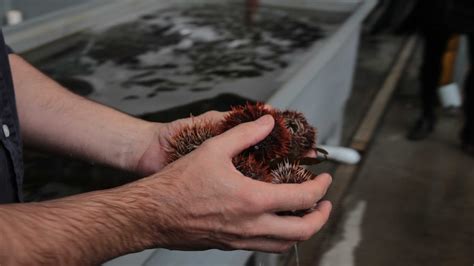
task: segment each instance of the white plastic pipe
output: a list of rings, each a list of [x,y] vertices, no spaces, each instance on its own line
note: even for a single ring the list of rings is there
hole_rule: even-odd
[[[323,146],[318,146],[328,152],[328,159],[336,161],[341,163],[348,164],[356,164],[360,161],[361,157],[358,151],[357,150],[345,147],[337,146]]]

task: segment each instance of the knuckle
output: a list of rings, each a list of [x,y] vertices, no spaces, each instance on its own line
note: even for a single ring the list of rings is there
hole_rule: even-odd
[[[254,141],[255,138],[252,133],[256,130],[254,130],[253,122],[247,122],[249,123],[244,123],[239,125],[234,128],[239,131],[241,137],[250,138],[250,140]]]
[[[261,128],[254,122],[253,121],[251,125],[247,125],[246,130],[246,137],[247,135],[250,139],[251,143],[256,144],[263,140],[262,136],[261,136],[255,132],[261,132]]]
[[[261,209],[262,201],[263,200],[261,196],[260,196],[258,192],[255,192],[254,191],[247,193],[248,203],[249,204],[251,204],[247,207],[251,207],[255,210],[257,210]]]
[[[263,195],[259,192],[256,192],[251,195],[252,200],[251,205],[254,211],[259,212],[261,212],[267,209],[270,204],[270,202],[269,198]]]
[[[328,181],[328,185],[332,184],[333,178],[334,177],[330,174],[326,173],[323,175],[327,176]]]
[[[258,213],[265,209],[268,203],[268,199],[260,194],[258,191],[253,191],[245,190],[241,192],[240,196],[242,205],[241,207],[249,212],[254,213]]]
[[[311,238],[313,234],[312,230],[307,230],[303,232],[300,238],[301,241],[307,241],[307,240],[311,239]]]
[[[313,206],[315,201],[314,196],[310,193],[302,193],[300,197],[301,205],[304,208],[309,208]]]
[[[328,181],[322,182],[324,183],[320,186],[320,191],[324,194],[325,194],[329,187],[331,183],[329,181],[331,179],[326,180]]]
[[[233,225],[229,231],[229,234],[234,238],[240,240],[250,239],[257,235],[256,232],[251,223],[245,222],[242,223],[234,226]]]
[[[279,253],[285,253],[289,251],[292,246],[292,243],[284,243],[282,244],[281,244],[277,247],[275,251]]]
[[[323,174],[319,176],[318,182],[319,186],[318,187],[320,192],[324,194],[327,190],[332,181],[332,177],[328,174]]]
[[[314,187],[312,193],[314,196],[316,198],[312,200],[316,201],[316,199],[322,198],[325,194],[326,189],[325,186],[319,183],[318,184],[318,185]],[[314,203],[313,201],[312,203]]]
[[[254,196],[246,189],[245,185],[243,185],[236,191],[236,195],[237,199],[241,205],[246,206],[247,206],[252,203],[252,199],[250,199]]]
[[[242,242],[238,241],[234,241],[227,245],[228,246],[227,250],[242,250],[246,248],[246,245]]]
[[[299,233],[297,237],[297,240],[300,241],[306,241],[310,239],[313,235],[314,233],[314,229],[309,226],[305,226],[307,227],[303,227],[301,231]]]
[[[241,227],[240,234],[241,238],[248,239],[256,236],[257,235],[252,227],[252,226],[245,225]]]
[[[204,113],[204,115],[209,116],[216,116],[221,114],[222,113],[215,110],[210,110],[212,111],[208,111]]]
[[[202,149],[211,154],[215,154],[214,153],[219,151],[218,146],[215,140],[213,139],[209,139],[205,141],[199,146],[202,148]]]

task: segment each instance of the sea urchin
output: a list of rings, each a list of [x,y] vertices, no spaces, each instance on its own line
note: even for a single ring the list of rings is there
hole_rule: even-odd
[[[253,155],[257,161],[267,163],[277,158],[283,158],[288,156],[291,138],[288,130],[286,129],[284,120],[280,112],[266,108],[264,104],[260,103],[255,104],[249,104],[237,107],[233,107],[230,113],[225,118],[220,127],[220,132],[223,132],[232,128],[240,124],[253,121],[267,114],[272,115],[275,121],[274,127],[270,134],[262,141],[247,149],[242,154],[245,156]]]
[[[300,164],[316,164],[320,162],[320,158],[305,158],[308,152],[314,149],[319,150],[315,147],[316,139],[316,129],[309,124],[303,114],[295,111],[282,111],[266,108],[262,102],[235,107],[227,114],[221,123],[202,122],[182,128],[172,139],[167,152],[169,164],[191,152],[208,139],[224,132],[240,124],[253,121],[265,115],[271,115],[275,121],[274,127],[268,136],[263,140],[234,157],[232,161],[236,169],[245,176],[260,181],[276,184],[298,184],[314,179],[315,175],[301,166]],[[302,216],[312,209],[296,210],[278,213],[280,215],[293,215]]]
[[[199,146],[206,140],[218,135],[217,129],[215,125],[210,122],[201,122],[203,123],[195,124],[190,126],[186,126],[179,131],[172,139],[169,144],[169,148],[167,151],[168,163],[175,161],[196,149]]]
[[[285,126],[290,133],[291,137],[290,149],[289,153],[291,158],[301,158],[305,156],[309,151],[313,149],[316,141],[316,129],[309,124],[303,114],[299,112],[293,111],[283,111],[282,115],[284,119]]]
[[[261,162],[258,162],[252,155],[248,156],[245,156],[239,155],[233,158],[233,163],[236,169],[244,175],[244,176],[249,177],[255,180],[263,180],[267,175],[268,177],[269,171],[268,166]]]
[[[300,166],[298,162],[294,162],[290,163],[287,159],[282,162],[277,164],[277,167],[271,170],[270,177],[267,177],[266,182],[270,182],[274,184],[283,184],[281,183],[297,184],[305,182],[314,179],[315,176],[311,172]]]

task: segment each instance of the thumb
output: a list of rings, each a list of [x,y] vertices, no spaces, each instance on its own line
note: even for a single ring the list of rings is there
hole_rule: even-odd
[[[244,150],[251,146],[256,144],[263,140],[266,136],[270,134],[274,126],[274,118],[270,115],[265,115],[254,121],[246,123],[243,123],[217,136],[212,139],[212,145],[216,145],[218,147],[222,147],[222,150],[228,157],[232,158],[240,153]]]

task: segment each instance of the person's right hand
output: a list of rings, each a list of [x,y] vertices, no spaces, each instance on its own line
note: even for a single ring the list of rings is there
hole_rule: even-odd
[[[193,152],[167,166],[159,173],[126,186],[130,193],[140,193],[140,201],[138,207],[143,215],[139,215],[142,231],[140,235],[146,239],[146,247],[163,247],[172,249],[189,250],[216,248],[226,250],[240,249],[270,252],[283,252],[290,248],[295,242],[309,239],[314,234],[327,222],[331,209],[330,201],[318,202],[314,211],[302,217],[278,216],[276,212],[311,208],[324,196],[332,180],[330,175],[324,173],[311,181],[301,184],[273,184],[256,181],[244,176],[236,170],[232,163],[232,158],[240,152],[264,139],[272,130],[274,123],[273,119],[267,115],[253,122],[242,124],[222,134],[207,141]]]

